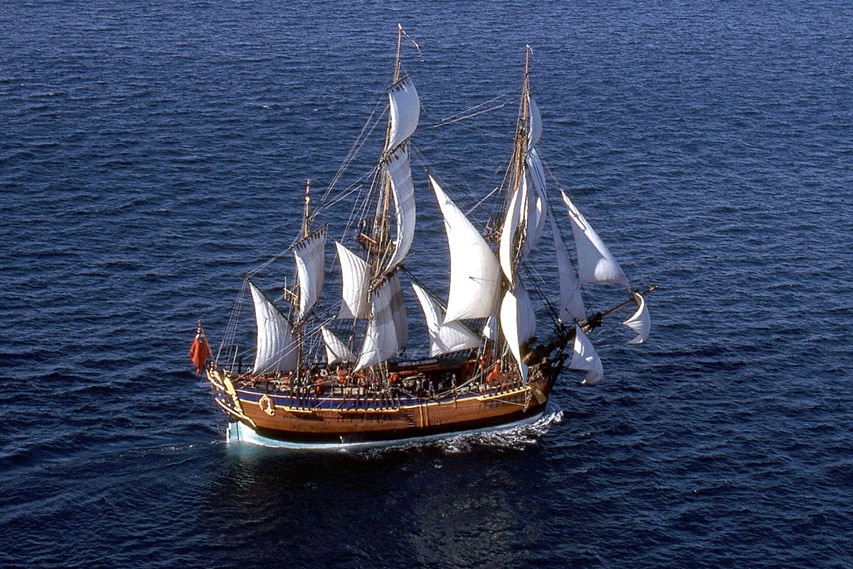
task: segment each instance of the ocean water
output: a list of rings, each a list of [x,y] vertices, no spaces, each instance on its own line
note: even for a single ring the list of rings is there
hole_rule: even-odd
[[[853,311],[853,4],[839,0],[699,2],[439,2],[32,1],[0,5],[0,418],[0,566],[5,567],[705,567],[849,567],[853,561],[853,349],[849,334]],[[224,420],[186,357],[199,318],[215,342],[222,335],[242,274],[289,246],[298,224],[305,178],[319,191],[329,185],[391,78],[398,21],[419,46],[404,40],[405,64],[424,102],[416,147],[461,202],[489,189],[508,154],[526,44],[533,46],[532,85],[546,125],[540,147],[544,160],[611,247],[635,285],[660,284],[649,300],[653,336],[639,349],[604,333],[597,340],[606,380],[584,389],[570,372],[561,377],[547,420],[530,429],[398,449],[348,453],[302,454],[224,443]],[[429,246],[412,252],[419,266],[442,278]],[[442,244],[441,226],[427,224],[426,233]]]

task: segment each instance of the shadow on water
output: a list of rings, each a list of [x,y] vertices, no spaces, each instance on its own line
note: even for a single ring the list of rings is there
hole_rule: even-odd
[[[528,560],[542,536],[547,518],[543,482],[535,473],[542,471],[542,450],[529,430],[495,437],[456,439],[427,445],[355,452],[313,453],[276,450],[242,444],[226,444],[220,472],[210,483],[208,503],[202,506],[203,523],[207,528],[227,527],[231,530],[210,536],[222,557],[233,562],[269,559],[284,552],[296,565],[322,563],[327,566],[400,566],[407,564],[436,567],[517,566]]]

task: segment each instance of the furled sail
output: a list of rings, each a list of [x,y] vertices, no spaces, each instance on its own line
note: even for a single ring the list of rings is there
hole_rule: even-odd
[[[368,280],[367,263],[336,240],[335,244],[341,266],[342,278],[342,304],[338,318],[367,318],[369,309],[367,292],[368,286]]]
[[[325,229],[321,229],[307,236],[307,237],[295,245],[294,250],[300,291],[299,295],[298,320],[302,320],[318,301],[324,284],[325,266]]]
[[[285,317],[252,282],[248,281],[252,295],[257,326],[257,341],[255,361],[253,369],[255,374],[294,370],[297,364],[297,350],[295,345],[291,326]]]
[[[625,274],[602,240],[577,209],[565,193],[561,191],[562,197],[567,209],[572,225],[578,259],[578,274],[581,284],[594,283],[607,283],[620,284],[630,290],[630,286]]]
[[[639,344],[644,342],[648,337],[650,329],[650,316],[644,298],[641,294],[634,292],[633,296],[638,308],[636,312],[622,323],[627,327],[637,333],[637,336],[628,342],[630,344]]]
[[[500,283],[500,270],[497,258],[483,237],[431,176],[430,182],[442,212],[450,251],[450,286],[447,310],[444,319],[445,323],[463,319],[484,318],[494,315],[496,310]]]
[[[429,293],[416,283],[411,283],[421,305],[427,322],[430,341],[430,356],[433,357],[466,349],[479,347],[482,341],[472,332],[460,322],[450,322],[443,325],[444,319],[443,311],[439,304]]]
[[[385,151],[389,151],[402,143],[412,135],[417,127],[419,119],[420,104],[418,95],[414,85],[409,77],[405,77],[390,87],[388,92],[390,103],[390,129]]]
[[[347,345],[342,341],[327,327],[321,327],[321,330],[326,348],[327,362],[329,364],[348,362],[355,362],[358,358]]]
[[[583,385],[596,385],[603,377],[603,370],[601,362],[597,353],[593,345],[577,324],[574,329],[576,334],[573,349],[573,353],[569,368],[574,370],[587,371],[587,375],[581,383]]]
[[[399,275],[395,272],[384,281],[376,290],[371,293],[371,315],[365,335],[364,342],[355,370],[359,370],[382,362],[395,355],[405,344],[407,336],[406,318],[401,289]]]
[[[577,276],[564,241],[560,232],[552,216],[550,220],[558,269],[560,290],[560,297],[558,317],[560,322],[564,324],[571,322],[582,322],[586,317],[586,310]]]
[[[397,237],[393,254],[387,265],[385,272],[390,273],[404,258],[411,248],[415,229],[416,211],[410,161],[406,147],[402,147],[395,151],[390,157],[387,164],[387,168],[396,210],[397,230]]]

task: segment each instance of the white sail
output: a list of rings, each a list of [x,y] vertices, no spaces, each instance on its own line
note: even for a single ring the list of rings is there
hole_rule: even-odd
[[[594,347],[588,338],[583,332],[580,327],[575,325],[576,336],[573,348],[573,353],[569,368],[574,370],[587,371],[587,375],[581,383],[583,385],[596,385],[603,377],[603,370],[601,362],[597,353]]]
[[[487,318],[485,323],[481,331],[481,335],[485,338],[494,341],[498,338],[498,319],[497,315]]]
[[[522,182],[516,192],[514,192],[507,210],[502,228],[499,246],[499,253],[500,265],[504,274],[509,281],[513,281],[515,272],[517,248],[516,234],[527,206],[526,184]]]
[[[528,146],[531,148],[537,144],[542,134],[542,121],[539,109],[533,97],[529,95],[528,102],[528,123],[527,127],[528,137]]]
[[[390,305],[391,315],[394,322],[396,337],[396,346],[395,353],[400,350],[405,348],[408,340],[408,324],[401,284],[398,274],[396,272],[389,277],[391,289],[391,298]]]
[[[565,193],[561,191],[562,197],[568,211],[572,225],[578,259],[578,274],[581,284],[594,283],[608,283],[619,284],[630,289],[627,277],[607,247],[594,230],[586,221]]]
[[[371,293],[371,316],[365,336],[363,346],[355,368],[356,371],[382,362],[395,355],[405,344],[407,331],[405,315],[400,285],[399,276],[395,272],[383,282],[376,290]]]
[[[302,320],[319,299],[324,284],[325,266],[325,230],[321,229],[299,242],[294,248],[294,253],[300,290],[299,297],[298,320]]]
[[[251,281],[248,281],[252,295],[257,326],[257,340],[255,362],[253,368],[255,374],[294,370],[297,363],[297,352],[293,336],[292,328],[286,318],[281,313]]]
[[[532,180],[529,171],[525,177],[525,183],[528,188],[527,194],[526,229],[521,258],[526,257],[536,246],[541,236],[547,216],[545,206],[545,200],[543,194]]]
[[[644,298],[641,294],[634,292],[633,296],[638,308],[633,315],[623,322],[623,325],[637,333],[637,336],[628,342],[630,344],[642,344],[648,337],[650,329],[650,316]]]
[[[355,362],[358,358],[347,345],[342,341],[327,327],[321,327],[321,330],[326,348],[327,360],[327,364],[331,364],[343,362]]]
[[[450,289],[444,323],[464,319],[489,317],[496,312],[500,281],[498,260],[484,238],[432,177],[429,178],[443,216],[450,252]]]
[[[335,244],[341,265],[342,277],[342,304],[338,318],[366,318],[368,314],[367,278],[368,280],[367,263],[336,240]]]
[[[537,188],[537,183],[533,181],[530,171],[526,170],[521,178],[518,190],[514,193],[507,211],[502,230],[499,251],[501,267],[508,280],[513,280],[513,274],[518,263],[524,259],[536,245],[540,239],[546,218],[546,214],[544,194]]]
[[[560,232],[552,216],[550,220],[554,243],[559,278],[560,292],[560,297],[558,317],[560,322],[564,324],[571,322],[582,322],[586,317],[586,310],[577,276],[564,241]]]
[[[532,250],[538,242],[545,225],[547,210],[545,206],[546,200],[546,184],[544,170],[538,154],[534,148],[530,148],[526,159],[528,183],[530,189],[528,203],[527,242],[525,246],[528,250]]]
[[[513,355],[518,363],[523,380],[527,380],[527,367],[522,358],[521,348],[536,332],[536,319],[530,298],[521,282],[517,278],[513,291],[507,291],[502,302],[500,316],[500,322],[501,330]]]
[[[416,210],[414,195],[414,187],[411,173],[410,162],[407,149],[403,147],[395,151],[389,159],[387,166],[396,210],[397,230],[397,237],[393,254],[386,268],[386,273],[390,273],[404,258],[410,250],[415,230]]]
[[[444,314],[438,302],[426,291],[416,283],[411,283],[424,313],[427,323],[430,340],[430,356],[433,357],[466,349],[479,347],[481,342],[477,335],[472,332],[460,322],[451,322],[444,325]]]
[[[419,119],[420,104],[418,95],[414,85],[409,78],[405,77],[392,86],[388,92],[390,104],[390,131],[385,151],[389,151],[402,143],[412,135],[417,127]]]

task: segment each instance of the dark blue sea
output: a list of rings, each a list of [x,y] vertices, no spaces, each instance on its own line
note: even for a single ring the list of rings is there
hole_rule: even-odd
[[[841,568],[853,565],[853,8],[848,1],[513,2],[9,1],[0,2],[0,244],[0,566],[55,568],[425,567],[434,568]],[[416,84],[424,106],[414,146],[462,203],[492,188],[509,156],[526,43],[532,47],[531,82],[545,125],[539,153],[616,255],[635,285],[661,285],[648,301],[653,321],[650,340],[638,348],[603,334],[597,342],[605,381],[589,389],[565,371],[554,393],[550,424],[502,435],[363,452],[301,453],[224,443],[225,420],[186,355],[199,318],[215,344],[222,337],[243,274],[289,246],[299,226],[305,180],[310,178],[319,200],[391,80],[398,21],[421,49],[404,39],[405,68]],[[426,241],[445,242],[438,218],[419,229]],[[435,254],[421,244],[412,254],[428,267]],[[423,170],[415,170],[417,190],[430,198]]]

